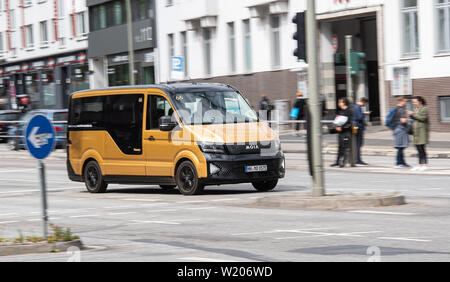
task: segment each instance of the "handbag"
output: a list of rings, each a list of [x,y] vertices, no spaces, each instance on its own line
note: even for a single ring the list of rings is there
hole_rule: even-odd
[[[414,121],[413,119],[409,119],[407,123],[407,131],[409,135],[414,135]]]
[[[300,109],[298,108],[294,108],[291,110],[290,117],[296,119],[298,118]]]

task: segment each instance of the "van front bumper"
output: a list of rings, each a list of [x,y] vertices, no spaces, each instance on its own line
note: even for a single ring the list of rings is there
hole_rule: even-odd
[[[280,179],[285,177],[285,160],[283,152],[280,152],[271,156],[263,156],[258,154],[242,155],[224,155],[204,154],[207,163],[208,171],[208,177],[200,180],[205,185],[218,185],[248,183]],[[248,166],[260,166],[263,165],[267,165],[267,171],[263,172],[255,172],[247,173],[244,169]],[[211,169],[212,165],[220,171],[212,173]]]

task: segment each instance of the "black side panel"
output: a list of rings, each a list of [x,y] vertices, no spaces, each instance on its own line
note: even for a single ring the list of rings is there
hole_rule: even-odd
[[[161,185],[176,185],[174,178],[170,177],[157,177],[135,176],[116,176],[110,175],[108,176],[104,176],[106,182],[110,184],[140,184]]]

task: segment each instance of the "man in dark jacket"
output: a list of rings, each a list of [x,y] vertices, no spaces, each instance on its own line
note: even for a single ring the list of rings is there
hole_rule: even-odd
[[[267,96],[266,94],[262,94],[261,97],[261,99],[259,105],[259,110],[266,114],[266,117],[270,122],[271,118],[271,106],[270,101]]]
[[[352,130],[353,118],[353,112],[350,106],[350,102],[348,98],[341,98],[339,101],[339,107],[338,116],[346,117],[346,122],[342,125],[337,125],[336,130],[339,134],[339,146],[338,155],[336,163],[331,166],[334,167],[338,166],[342,168],[350,161],[350,151]]]
[[[363,112],[362,108],[366,106],[369,102],[367,98],[363,97],[360,101],[355,104],[353,110],[353,116],[354,122],[358,129],[356,137],[356,142],[357,146],[356,155],[357,159],[356,160],[356,164],[361,165],[367,166],[368,164],[362,161],[361,154],[361,148],[363,147],[364,143],[364,134],[366,127],[365,119],[366,115],[370,115],[372,113],[368,112]]]

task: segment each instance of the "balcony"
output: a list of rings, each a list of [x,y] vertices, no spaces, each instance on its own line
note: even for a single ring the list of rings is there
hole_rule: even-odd
[[[217,26],[218,6],[218,0],[191,0],[185,2],[182,9],[184,14],[184,20],[186,24],[186,30],[193,30],[199,28],[211,28]]]
[[[283,14],[288,13],[289,9],[288,4],[288,0],[246,0],[246,7],[250,9],[251,18],[252,17],[261,17],[268,14]]]

